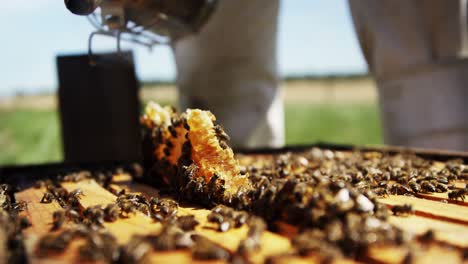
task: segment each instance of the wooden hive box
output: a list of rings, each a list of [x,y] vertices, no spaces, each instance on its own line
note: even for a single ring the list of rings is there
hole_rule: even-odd
[[[395,205],[412,204],[416,214],[406,217],[390,216],[391,223],[413,234],[423,234],[429,230],[434,230],[435,242],[428,244],[415,243],[410,247],[384,246],[371,246],[365,254],[357,259],[338,258],[333,260],[334,263],[368,262],[373,263],[401,263],[408,261],[408,252],[412,251],[412,263],[463,263],[463,253],[466,257],[468,246],[468,202],[460,200],[447,200],[447,193],[419,194],[414,197],[397,196],[391,195],[379,200],[390,208]],[[63,253],[40,256],[37,246],[39,239],[50,232],[53,212],[62,208],[58,202],[40,203],[45,189],[32,187],[32,182],[38,178],[45,178],[61,170],[84,168],[88,169],[94,166],[62,165],[22,168],[5,168],[0,171],[0,181],[14,182],[21,190],[14,193],[15,200],[27,202],[27,210],[20,213],[30,218],[32,226],[24,230],[24,241],[28,261],[32,263],[80,263],[78,248],[84,243],[81,239],[74,240]],[[107,189],[98,184],[94,179],[86,179],[76,182],[64,182],[60,185],[69,192],[80,188],[84,195],[78,200],[83,208],[98,205],[105,205],[115,202],[117,196],[112,194],[124,189],[129,193],[139,193],[149,198],[159,191],[154,188],[132,180],[128,173],[116,173],[111,184]],[[311,255],[302,257],[286,255],[291,249],[291,237],[297,231],[295,227],[285,223],[277,222],[275,232],[267,231],[262,234],[260,249],[249,255],[248,261],[254,263],[262,263],[272,256],[285,254],[274,259],[277,263],[318,263],[324,260],[317,255]],[[229,251],[234,252],[241,241],[246,237],[248,230],[246,226],[232,229],[226,232],[219,232],[206,220],[210,210],[192,205],[180,204],[178,215],[194,215],[199,224],[195,231]],[[136,213],[124,219],[104,223],[104,228],[113,234],[120,244],[126,244],[134,235],[157,234],[161,229],[161,224],[144,214]],[[177,250],[175,251],[152,251],[147,261],[156,263],[220,262],[218,261],[201,261],[192,259],[190,250]],[[419,152],[423,156],[442,160],[456,157],[467,159],[464,153],[435,153]],[[243,154],[245,162],[271,158],[271,150]],[[460,180],[454,185],[458,188],[466,188],[466,180]],[[349,149],[340,147],[326,146],[338,149],[346,153]],[[299,149],[282,149],[274,152],[295,151]],[[387,149],[384,151],[401,151],[401,149]]]

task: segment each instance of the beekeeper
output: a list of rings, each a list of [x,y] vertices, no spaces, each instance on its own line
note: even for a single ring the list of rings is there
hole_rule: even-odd
[[[360,44],[371,73],[377,83],[381,113],[384,129],[385,143],[404,146],[461,150],[468,150],[468,111],[465,102],[468,98],[468,64],[465,60],[467,36],[466,0],[436,1],[378,0],[350,0],[349,4]],[[178,74],[177,80],[182,107],[199,107],[212,110],[232,137],[232,145],[253,147],[266,146],[281,146],[284,142],[284,113],[279,82],[276,50],[279,0],[238,0],[234,1],[221,1],[216,12],[200,34],[192,36],[177,43],[174,48]]]
[[[465,58],[467,54],[467,0],[459,0],[439,1],[435,0],[423,1],[386,0],[382,1],[360,0],[350,0],[350,6],[357,34],[370,70],[377,83],[380,105],[386,143],[404,146],[458,150],[468,150],[468,109],[465,105],[468,93],[468,64]]]

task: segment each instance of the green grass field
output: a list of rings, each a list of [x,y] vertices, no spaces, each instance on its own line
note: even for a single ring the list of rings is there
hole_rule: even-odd
[[[378,144],[382,143],[380,124],[377,107],[373,105],[362,104],[323,105],[299,104],[286,104],[286,137],[287,144],[302,144],[322,141],[334,143],[346,143],[359,145],[366,144]],[[52,110],[21,110],[19,111],[0,111],[0,165],[41,163],[62,161],[58,113]]]
[[[378,111],[376,106],[372,105],[286,105],[285,111],[286,125],[286,144],[301,144],[321,142],[354,144],[355,145],[371,145],[382,144],[383,142]]]
[[[62,160],[58,113],[52,110],[20,110],[18,111],[0,111],[0,165],[13,164],[25,164],[58,161]]]

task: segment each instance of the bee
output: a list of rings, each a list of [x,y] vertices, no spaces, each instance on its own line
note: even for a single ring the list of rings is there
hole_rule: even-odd
[[[111,173],[97,172],[94,176],[94,177],[99,184],[106,189],[109,189],[110,184],[111,184],[113,179],[113,175]]]
[[[240,212],[236,214],[234,218],[235,223],[235,227],[237,228],[243,225],[248,221],[249,217],[248,213],[244,212]]]
[[[412,193],[412,190],[408,186],[397,183],[394,184],[389,187],[389,192],[390,194],[403,195]]]
[[[414,213],[414,211],[412,207],[413,206],[409,204],[405,204],[403,205],[396,205],[391,208],[393,209],[391,209],[394,215],[402,216],[412,214]]]
[[[89,207],[84,210],[83,215],[86,218],[93,224],[97,224],[98,226],[102,226],[104,221],[104,213],[103,209],[99,206],[92,206],[94,207]]]
[[[423,177],[421,177],[421,180],[429,181],[433,181],[437,180],[437,177],[434,175],[427,175]]]
[[[58,179],[63,182],[70,182],[72,181],[74,177],[74,173],[69,173],[71,174],[68,174],[62,177],[63,176],[59,176],[59,178]]]
[[[465,199],[465,197],[468,193],[468,189],[466,188],[463,189],[455,190],[448,193],[448,198],[451,200],[456,200],[461,199],[463,202]]]
[[[47,187],[46,186],[46,182],[41,180],[39,180],[34,183],[34,188],[38,189],[43,188]]]
[[[41,256],[46,256],[49,251],[63,252],[66,248],[68,243],[68,241],[64,241],[57,236],[52,234],[47,234],[41,238],[38,244],[38,254]]]
[[[450,190],[455,190],[456,188],[457,187],[453,184],[447,184],[447,188]]]
[[[83,197],[84,195],[83,191],[80,189],[76,189],[72,191],[68,194],[68,198],[73,197],[73,198],[77,198],[78,199]]]
[[[122,201],[129,201],[135,204],[135,205],[140,204],[144,204],[148,205],[150,204],[148,200],[145,196],[138,194],[126,194],[124,193],[117,198],[117,202]]]
[[[124,201],[132,201],[136,200],[136,194],[128,193],[124,193],[120,195],[117,198],[117,203]]]
[[[79,248],[79,254],[81,259],[86,260],[94,260],[92,261],[102,260],[104,257],[101,250],[103,246],[104,242],[99,233],[96,232],[88,233],[88,234],[86,238],[86,243]]]
[[[413,191],[413,192],[417,193],[421,192],[421,185],[419,184],[415,181],[410,181],[408,184],[408,185]]]
[[[137,209],[133,203],[128,201],[121,201],[117,204],[120,208],[120,216],[126,218],[127,218],[132,214],[134,214],[137,210]]]
[[[154,196],[150,198],[149,202],[150,206],[157,206],[160,202],[160,197],[158,196]]]
[[[228,144],[224,141],[220,141],[219,144],[222,149],[226,149],[229,148]]]
[[[81,211],[80,202],[78,198],[72,196],[67,199],[67,203],[68,207],[73,209],[76,210]]]
[[[459,159],[453,159],[455,160],[450,160],[446,162],[446,168],[453,173],[457,175],[460,175],[465,169],[465,167],[463,163],[463,160]]]
[[[79,223],[81,220],[81,216],[79,212],[73,209],[70,209],[66,210],[65,214],[68,219],[76,223]]]
[[[377,188],[373,189],[373,191],[376,195],[384,197],[388,196],[388,192],[386,188],[378,187],[380,188]]]
[[[375,203],[375,207],[374,212],[375,217],[376,217],[382,220],[386,220],[388,218],[388,214],[387,207],[384,205],[380,203]]]
[[[143,237],[134,236],[125,246],[120,248],[120,253],[118,258],[117,263],[146,263],[145,260],[151,251],[152,247],[150,243]]]
[[[146,204],[142,203],[138,203],[136,206],[137,210],[148,216],[150,216],[150,207]]]
[[[232,227],[236,225],[234,217],[234,210],[228,207],[221,205],[219,205],[214,208],[213,208],[211,212],[208,216],[207,218],[209,222],[211,222],[216,223],[218,227],[218,231],[223,232],[225,232],[232,228]]]
[[[7,192],[8,189],[11,188],[8,184],[0,184],[0,191],[3,192]]]
[[[189,248],[191,248],[194,244],[194,242],[192,238],[192,234],[193,233],[189,232],[184,233],[183,231],[177,230],[172,234],[174,241],[175,239],[174,244],[176,249]]]
[[[247,236],[253,238],[257,239],[259,240],[262,234],[266,229],[266,224],[263,219],[262,219],[258,217],[251,217],[248,224],[249,228]]]
[[[195,243],[192,249],[192,258],[199,260],[228,260],[231,256],[229,252],[225,249],[214,243],[208,239],[202,236],[198,235],[192,235],[191,237]]]
[[[448,186],[445,184],[438,182],[437,183],[436,181],[435,186],[438,192],[444,192],[448,191]]]
[[[120,214],[120,210],[118,206],[114,204],[108,204],[104,209],[104,220],[111,222],[113,222],[117,220]]]
[[[246,256],[246,255],[259,249],[259,246],[260,244],[252,238],[248,237],[245,239],[241,240],[236,251],[237,254],[241,256]]]
[[[144,172],[144,170],[142,166],[138,163],[132,163],[131,166],[130,170],[132,175],[137,178],[141,178],[143,176]]]
[[[52,193],[54,197],[54,198],[62,207],[66,207],[68,202],[67,199],[67,191],[63,188],[59,188],[52,186],[54,185],[50,185],[46,188],[48,188],[48,191]]]
[[[435,232],[431,229],[428,230],[424,233],[418,237],[419,241],[424,242],[430,242],[435,240]]]
[[[67,244],[74,238],[76,234],[74,230],[68,230],[70,229],[62,231],[59,235],[58,233],[57,239],[58,239],[64,243]]]
[[[224,216],[232,217],[233,212],[232,208],[230,208],[224,205],[218,205],[211,210],[212,212],[220,214]]]
[[[184,195],[185,199],[190,200],[200,199],[202,193],[203,193],[205,185],[205,182],[203,177],[193,177],[192,179],[191,177],[187,184],[184,188]]]
[[[52,193],[47,191],[48,192],[45,192],[40,202],[43,203],[51,203],[55,198],[55,197]]]
[[[231,229],[232,225],[232,223],[230,219],[224,219],[224,221],[218,224],[218,231],[222,232],[226,232]]]
[[[127,189],[125,188],[120,189],[122,190],[111,189],[111,191],[114,195],[119,196],[127,194]]]
[[[109,233],[101,233],[101,238],[103,241],[102,248],[101,246],[101,251],[108,263],[116,263],[119,257],[120,252],[119,249],[119,245],[116,238],[111,234]]]
[[[230,141],[230,138],[225,132],[221,125],[218,124],[214,126],[214,129],[217,137],[219,141]]]
[[[458,178],[458,176],[446,168],[444,168],[440,171],[439,172],[439,176],[441,177],[445,177],[448,181],[457,180]]]
[[[405,176],[402,176],[398,177],[396,181],[401,184],[407,184],[408,182],[408,178]]]
[[[41,238],[38,244],[38,255],[41,256],[47,256],[47,255],[50,251],[59,252],[63,252],[67,247],[75,235],[75,232],[71,230],[66,230],[61,233],[57,235],[55,234],[48,234],[42,237]]]
[[[55,197],[65,200],[66,200],[67,196],[67,190],[63,188],[53,188],[52,190],[52,194],[53,193]]]
[[[261,244],[261,235],[265,229],[266,227],[265,223],[261,219],[257,217],[253,217],[250,221],[249,224],[249,228],[247,236],[247,238],[241,241],[237,249],[237,253],[244,255],[254,251],[254,250],[258,250]]]
[[[6,194],[1,191],[0,192],[0,213],[4,213],[7,214],[7,210],[9,210],[11,206],[11,200],[10,196]]]
[[[300,233],[293,238],[292,243],[294,247],[297,251],[299,255],[303,256],[307,255],[311,252],[320,252],[321,255],[338,257],[342,255],[341,254],[337,247],[332,244],[322,241],[327,238],[323,231],[315,229],[316,230],[308,230],[304,232]],[[345,245],[346,248],[348,245]]]
[[[184,166],[185,173],[188,178],[190,179],[194,179],[199,169],[199,167],[195,164],[193,163],[188,166]]]
[[[22,201],[12,204],[12,208],[10,208],[16,212],[19,212],[27,210],[27,202],[23,201]]]
[[[64,212],[60,210],[61,211],[55,211],[52,215],[53,220],[52,221],[52,225],[51,230],[53,231],[57,230],[61,228],[65,220],[65,214]]]
[[[209,222],[218,223],[218,224],[223,222],[224,218],[220,213],[212,211],[207,217],[207,219]]]
[[[178,203],[171,199],[166,198],[162,198],[159,202],[157,210],[157,213],[160,213],[164,218],[168,218],[174,216],[175,216],[178,211]]]
[[[91,178],[92,176],[91,172],[89,171],[83,170],[85,171],[80,171],[76,173],[75,174],[74,178],[71,180],[74,182],[82,181],[82,180]]]
[[[32,225],[28,217],[22,216],[17,219],[18,223],[17,224],[21,230],[24,229],[28,228],[28,227],[32,226]]]
[[[436,187],[430,182],[426,180],[420,183],[421,185],[422,191],[425,192],[436,192]]]
[[[158,236],[150,235],[146,236],[147,240],[151,241],[152,247],[155,249],[159,251],[163,251],[174,250],[176,247],[176,237],[181,236],[182,236],[183,232],[180,228],[175,225],[174,225],[171,220],[171,223],[164,223],[161,231]]]
[[[150,205],[149,201],[145,196],[141,195],[137,195],[136,200],[137,202],[141,204]]]
[[[378,187],[385,188],[387,188],[388,184],[388,181],[384,180],[383,181],[379,181],[378,183]]]
[[[194,215],[189,215],[185,216],[181,216],[177,218],[177,224],[181,229],[185,231],[189,231],[194,230],[194,228],[200,223],[195,219]]]
[[[83,221],[79,223],[71,230],[73,233],[74,237],[86,238],[89,236],[90,232],[90,231],[89,227],[84,224]]]
[[[105,260],[110,263],[110,262],[115,261],[118,256],[118,248],[115,237],[107,233],[102,233],[94,232],[89,234],[86,238],[86,243],[79,248],[79,254],[81,259],[84,260],[94,261]]]
[[[444,176],[441,176],[439,175],[436,180],[437,180],[437,182],[444,184],[448,184],[449,182],[448,178]]]
[[[97,261],[102,260],[104,256],[103,255],[99,248],[98,248],[94,245],[91,243],[87,242],[79,247],[78,249],[80,260],[89,261]]]

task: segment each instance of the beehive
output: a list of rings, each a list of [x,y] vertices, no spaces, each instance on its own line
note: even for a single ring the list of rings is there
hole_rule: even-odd
[[[430,230],[434,230],[434,239],[427,242],[417,241],[416,239],[402,246],[392,245],[370,245],[367,250],[352,257],[336,257],[335,263],[362,261],[378,263],[399,263],[409,260],[420,263],[461,263],[468,246],[468,203],[461,199],[448,199],[448,192],[432,193],[417,193],[413,196],[391,195],[380,198],[379,201],[390,209],[396,205],[411,204],[415,213],[407,216],[389,216],[390,223],[412,234],[421,235]],[[13,194],[17,202],[23,201],[27,203],[27,209],[19,214],[26,216],[33,225],[24,230],[25,257],[32,263],[41,263],[53,260],[59,262],[76,262],[81,260],[78,248],[84,244],[84,239],[74,239],[63,252],[43,254],[38,250],[38,244],[41,238],[50,233],[53,211],[62,210],[61,205],[55,200],[50,203],[40,203],[41,199],[45,191],[44,187],[37,188],[33,187],[34,180],[29,180],[20,174],[19,179],[3,174],[1,180],[17,184],[20,189]],[[99,205],[105,206],[116,201],[118,193],[125,189],[127,193],[138,193],[148,197],[154,196],[159,191],[153,187],[134,181],[129,174],[121,170],[114,170],[111,183],[107,182],[104,186],[99,184],[100,178],[91,179],[87,178],[78,181],[58,182],[68,193],[80,188],[84,195],[78,198],[79,206],[83,208]],[[258,264],[270,258],[279,262],[317,263],[324,260],[319,251],[302,256],[292,253],[291,239],[299,231],[295,225],[279,220],[269,224],[271,231],[262,232],[260,249],[248,254],[248,260]],[[194,232],[215,243],[234,256],[241,242],[247,235],[249,226],[245,225],[238,228],[232,228],[226,232],[220,232],[206,219],[211,210],[192,204],[181,203],[177,215],[193,215],[199,223]],[[113,222],[103,222],[103,229],[114,235],[120,245],[126,244],[136,235],[159,234],[163,225],[149,216],[138,211]],[[145,260],[153,263],[176,263],[200,262],[204,260],[194,259],[190,249],[167,251],[150,250]],[[257,169],[278,159],[284,153],[280,151],[275,154],[247,154],[239,156],[241,165],[247,167],[254,165]],[[316,158],[332,160],[328,155],[344,159],[352,157],[353,151],[328,151],[321,150],[322,156]],[[455,190],[466,188],[465,175],[453,182]],[[379,159],[385,151],[363,152],[370,157]],[[38,169],[34,171],[35,177],[46,178],[52,174],[40,175],[42,170]],[[301,164],[305,166],[306,161],[298,159],[294,169],[301,170]],[[430,165],[440,169],[445,166],[443,162],[435,161]],[[58,231],[52,231],[52,234],[59,233],[70,225],[66,222]],[[438,158],[447,159],[446,155],[440,154]],[[318,149],[306,149],[307,154]],[[313,166],[313,160],[309,160],[308,167]],[[227,262],[228,258],[214,261]],[[302,157],[304,148],[297,157]],[[464,157],[460,154],[451,157]],[[12,170],[3,170],[10,174]],[[288,167],[293,164],[283,164]]]

